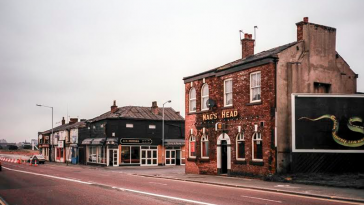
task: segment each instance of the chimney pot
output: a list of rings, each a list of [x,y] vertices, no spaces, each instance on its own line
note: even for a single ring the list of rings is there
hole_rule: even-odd
[[[62,125],[66,124],[65,123],[65,120],[63,116],[62,118]]]
[[[308,17],[304,17],[303,20],[305,23],[308,23],[309,19]]]
[[[248,33],[245,33],[244,35],[244,39],[248,39],[249,38]]]

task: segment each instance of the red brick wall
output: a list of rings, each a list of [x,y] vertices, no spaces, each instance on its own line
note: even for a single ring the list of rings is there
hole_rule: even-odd
[[[197,113],[189,113],[189,91],[191,87],[190,83],[185,83],[185,110],[186,114],[185,119],[186,139],[186,173],[203,174],[217,174],[217,151],[216,147],[217,139],[221,133],[214,130],[214,126],[216,122],[224,122],[227,126],[226,134],[230,137],[231,143],[231,173],[237,175],[265,175],[275,173],[276,166],[275,159],[275,151],[273,138],[275,122],[274,116],[275,98],[275,63],[271,63],[237,72],[223,76],[206,78],[205,81],[209,86],[209,98],[216,101],[217,107],[210,111],[201,112],[201,88],[203,84],[202,79],[193,82],[193,86],[196,90],[197,104]],[[264,121],[264,126],[259,128],[263,141],[263,159],[264,165],[251,165],[252,158],[251,154],[252,146],[252,136],[254,132],[254,124],[259,124]],[[250,105],[250,73],[261,70],[261,104]],[[245,136],[246,164],[239,164],[236,160],[236,136],[238,132],[238,126],[241,126]],[[235,110],[236,108],[239,113],[238,118],[222,120],[220,117],[217,121],[203,122],[202,117],[203,113],[218,113],[219,116],[223,110]],[[233,107],[228,108],[224,108],[224,95],[223,91],[224,87],[224,79],[233,78]],[[201,159],[201,136],[203,127],[205,127],[209,138],[209,160]],[[196,159],[188,159],[190,129],[193,129],[193,133],[196,137],[197,149],[197,155]]]

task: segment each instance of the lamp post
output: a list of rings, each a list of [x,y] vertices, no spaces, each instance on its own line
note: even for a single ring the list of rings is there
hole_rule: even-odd
[[[163,103],[163,107],[162,112],[163,113],[162,118],[162,150],[163,148],[162,161],[163,159],[162,165],[165,166],[165,159],[164,155],[165,155],[164,138],[164,105],[167,103],[171,103],[171,100],[166,101],[168,102]]]
[[[53,107],[44,105],[36,104],[36,106],[50,108],[52,109],[52,132],[51,130],[52,134],[51,132],[50,142],[51,146],[49,146],[50,150],[49,148],[49,153],[47,154],[51,153],[51,156],[49,156],[49,160],[50,162],[52,161],[52,157],[53,143]]]

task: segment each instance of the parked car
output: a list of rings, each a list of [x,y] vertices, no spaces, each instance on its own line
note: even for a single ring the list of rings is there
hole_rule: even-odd
[[[95,154],[91,154],[89,157],[89,161],[92,162],[96,162],[97,160],[97,155]]]
[[[43,155],[32,155],[28,160],[29,163],[32,162],[30,163],[35,164],[36,161],[38,164],[44,164],[46,160],[45,159]]]

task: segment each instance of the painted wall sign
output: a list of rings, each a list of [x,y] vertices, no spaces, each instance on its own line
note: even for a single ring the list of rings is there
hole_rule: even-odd
[[[364,152],[364,127],[363,123],[364,115],[364,95],[324,95],[320,96],[316,95],[300,95],[298,96],[292,96],[292,124],[292,147],[294,152],[340,152],[347,153]]]
[[[223,110],[220,114],[220,116],[218,114],[218,113],[203,114],[203,121],[214,120],[218,119],[218,117],[222,118],[220,119],[224,119],[238,117],[238,113],[239,114],[237,110]]]
[[[122,138],[124,139],[120,139],[120,143],[123,144],[152,144],[152,140],[150,139],[139,139],[133,138],[135,139],[129,138],[131,139]]]

